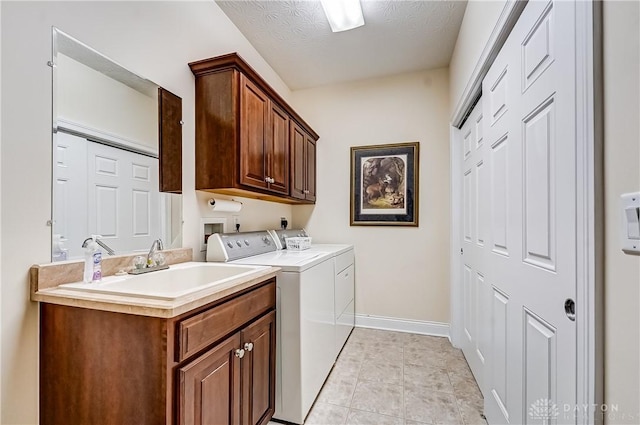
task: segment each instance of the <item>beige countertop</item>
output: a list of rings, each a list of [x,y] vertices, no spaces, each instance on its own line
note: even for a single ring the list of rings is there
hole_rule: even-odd
[[[31,298],[34,301],[92,309],[154,317],[169,318],[177,316],[251,287],[275,276],[280,269],[275,267],[267,267],[248,276],[241,277],[170,300],[157,299],[138,296],[119,295],[77,291],[57,286],[49,288],[39,289],[32,293]]]

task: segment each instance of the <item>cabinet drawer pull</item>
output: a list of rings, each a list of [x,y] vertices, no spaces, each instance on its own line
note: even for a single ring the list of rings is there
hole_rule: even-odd
[[[241,359],[243,358],[245,354],[245,350],[243,349],[236,349],[235,352],[235,356]]]
[[[253,350],[254,346],[254,344],[250,342],[244,344],[244,350],[248,352],[251,352]]]

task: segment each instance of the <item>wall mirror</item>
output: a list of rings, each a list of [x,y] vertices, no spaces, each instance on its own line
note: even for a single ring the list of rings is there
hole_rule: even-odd
[[[52,159],[52,261],[83,259],[82,242],[92,234],[101,235],[101,240],[117,254],[148,251],[154,239],[162,238],[166,248],[180,247],[182,242],[181,157],[181,99],[152,82],[130,71],[86,45],[54,27],[53,32],[52,66],[53,78]]]

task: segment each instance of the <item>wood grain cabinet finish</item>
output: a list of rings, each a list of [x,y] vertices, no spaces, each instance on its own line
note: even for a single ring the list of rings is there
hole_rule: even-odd
[[[269,421],[275,410],[275,279],[270,279],[252,288],[171,319],[141,316],[40,303],[40,425],[70,424],[203,425],[215,424],[262,425]],[[225,314],[215,316],[217,321],[208,323],[208,327],[227,330],[222,333],[201,328],[196,331],[208,335],[208,339],[200,337],[198,346],[181,358],[183,342],[181,334],[182,325],[198,322],[221,308]]]
[[[199,61],[188,64],[196,77],[196,189],[231,195],[236,195],[287,203],[313,203],[315,196],[296,196],[291,176],[294,163],[290,137],[292,126],[299,127],[314,145],[319,137],[303,119],[236,53]],[[315,174],[315,162],[312,167]]]
[[[290,137],[291,141],[291,196],[295,198],[312,202],[316,200],[316,141],[311,137],[299,126],[292,124]]]
[[[182,99],[163,88],[158,88],[159,137],[159,178],[160,192],[182,193]]]
[[[179,417],[178,423],[184,425],[241,425],[240,406],[240,378],[241,360],[236,353],[240,346],[240,334],[235,335],[179,369],[179,401],[178,405]]]
[[[272,383],[275,379],[276,343],[275,312],[271,312],[244,329],[241,333],[242,346],[245,351],[242,368],[242,400],[250,400],[242,405],[242,424],[266,424],[274,414],[275,400],[275,392]]]

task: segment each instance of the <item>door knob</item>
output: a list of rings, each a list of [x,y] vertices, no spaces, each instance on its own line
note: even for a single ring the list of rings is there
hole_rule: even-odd
[[[243,358],[245,354],[245,350],[243,349],[236,349],[235,352],[235,356],[241,359]]]
[[[244,344],[244,350],[248,351],[246,352],[251,352],[253,350],[254,344],[250,342]]]
[[[576,320],[575,309],[575,304],[574,300],[570,299],[567,299],[564,304],[564,306],[565,312],[570,321],[574,321]]]

